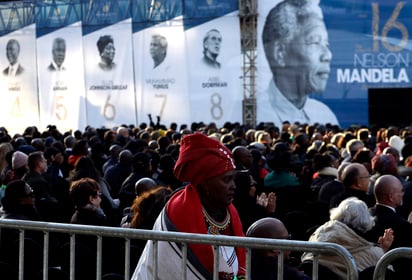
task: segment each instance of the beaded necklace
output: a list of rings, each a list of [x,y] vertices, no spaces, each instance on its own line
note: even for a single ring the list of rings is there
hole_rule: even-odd
[[[237,273],[237,268],[238,264],[237,261],[237,257],[234,248],[227,247],[223,246],[224,247],[220,247],[220,254],[223,258],[227,265],[232,269],[232,273],[225,272],[219,273],[219,276],[224,275],[223,279],[227,279],[238,280],[236,273],[233,273],[233,266],[236,266],[236,271]],[[202,211],[206,221],[208,225],[208,234],[219,235],[221,231],[223,231],[229,227],[230,221],[231,215],[230,217],[230,212],[226,209],[226,216],[224,220],[220,223],[211,217],[204,207],[202,205]],[[230,253],[230,249],[232,250],[229,256],[228,254],[228,250]]]
[[[226,229],[230,223],[230,214],[228,210],[227,210],[225,219],[220,223],[216,221],[211,217],[203,206],[202,207],[202,211],[206,221],[209,226],[208,229],[208,233],[214,235],[219,235],[220,231],[222,231]]]

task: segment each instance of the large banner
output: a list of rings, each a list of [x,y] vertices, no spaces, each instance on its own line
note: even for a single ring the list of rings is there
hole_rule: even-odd
[[[187,1],[186,6],[188,10],[186,15],[192,11],[191,17],[195,13],[216,18],[205,21],[204,17],[200,21],[187,20],[185,24],[186,52],[188,72],[190,107],[190,113],[191,121],[200,122],[213,122],[220,126],[227,122],[238,122],[242,120],[242,112],[241,69],[240,32],[239,19],[236,12],[230,12],[235,6],[232,0],[225,3],[209,1],[199,1],[194,5],[189,5],[194,1]]]
[[[88,124],[97,127],[113,127],[122,124],[130,124],[136,122],[135,98],[133,62],[132,43],[131,19],[125,20],[85,35],[83,41],[85,54],[84,61],[86,76],[87,102],[87,116]]]
[[[41,128],[49,125],[55,125],[63,131],[84,128],[86,124],[85,105],[85,85],[84,80],[82,31],[81,22],[77,22],[68,26],[61,28],[42,36],[37,39],[37,69],[39,85],[40,119]]]
[[[190,106],[187,85],[187,77],[183,27],[182,16],[159,24],[134,33],[135,75],[136,85],[136,89],[138,100],[138,120],[142,122],[149,122],[149,113],[155,121],[159,116],[161,123],[169,125],[171,122],[182,123],[186,123],[190,120],[189,111]]]
[[[368,89],[386,87],[410,87],[410,62],[411,48],[409,40],[409,29],[412,25],[411,13],[411,3],[385,0],[373,1],[323,1],[306,0],[295,1],[286,0],[259,2],[258,35],[258,64],[257,115],[258,121],[273,121],[278,126],[284,121],[307,123],[325,123],[340,124],[343,128],[353,124],[368,124]]]
[[[2,113],[1,119],[7,126],[10,134],[21,133],[29,125],[39,126],[38,96],[37,87],[36,49],[31,46],[36,46],[36,38],[35,25],[33,24],[15,31],[0,38],[0,97],[1,95],[0,110]]]

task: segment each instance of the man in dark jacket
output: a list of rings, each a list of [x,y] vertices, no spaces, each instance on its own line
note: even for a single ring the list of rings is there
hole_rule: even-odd
[[[344,191],[332,197],[330,202],[330,207],[332,208],[337,206],[345,199],[353,196],[358,198],[366,203],[368,207],[372,207],[376,201],[372,195],[368,194],[370,181],[370,175],[366,167],[359,163],[351,163],[343,170],[342,177],[342,182],[344,186]]]
[[[132,169],[131,166],[132,158],[132,154],[129,150],[125,150],[121,151],[119,155],[118,162],[114,165],[109,167],[104,174],[104,179],[109,183],[110,187],[110,193],[113,199],[118,198],[120,189],[122,185],[125,180],[130,174]]]
[[[151,157],[148,153],[142,152],[138,152],[132,156],[132,171],[123,183],[120,189],[119,193],[120,205],[120,210],[131,206],[136,196],[135,189],[135,185],[138,180],[144,177],[148,177],[151,178]]]
[[[28,159],[28,163],[29,171],[23,176],[22,180],[29,184],[33,190],[35,199],[35,204],[41,216],[44,220],[49,221],[59,221],[58,202],[56,198],[52,194],[52,188],[50,182],[46,179],[45,175],[47,168],[47,160],[43,157],[43,152],[37,151],[29,154]]]
[[[371,241],[375,239],[377,235],[382,235],[385,229],[392,228],[394,235],[394,239],[390,249],[401,247],[412,247],[412,225],[407,220],[403,218],[396,212],[396,208],[402,204],[404,192],[402,183],[398,178],[392,175],[383,175],[376,180],[374,188],[374,192],[376,200],[376,205],[370,209],[371,213],[375,218],[375,225],[369,233],[367,239]],[[393,266],[398,277],[402,276],[409,280],[405,273],[410,272],[410,268],[412,264],[411,260],[401,259],[394,262]],[[400,280],[404,278],[396,278]]]

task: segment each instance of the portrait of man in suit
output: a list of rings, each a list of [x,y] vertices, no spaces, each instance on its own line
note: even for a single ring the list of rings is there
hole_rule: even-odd
[[[58,37],[53,40],[52,49],[52,62],[49,64],[48,69],[50,71],[63,71],[66,69],[63,65],[64,59],[65,61],[66,49],[66,43],[65,39]]]
[[[222,36],[218,30],[216,29],[210,29],[205,35],[203,39],[203,57],[202,62],[207,66],[210,68],[216,69],[220,69],[221,68],[221,64],[217,59],[218,56],[220,52],[222,41]]]
[[[18,76],[24,72],[24,69],[20,64],[18,60],[20,52],[20,46],[19,42],[15,39],[11,39],[7,42],[6,49],[6,55],[9,62],[9,65],[3,70],[3,74],[6,76],[13,77]]]

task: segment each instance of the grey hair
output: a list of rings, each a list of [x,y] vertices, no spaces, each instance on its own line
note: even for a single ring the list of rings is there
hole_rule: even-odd
[[[152,34],[152,39],[158,39],[160,42],[160,46],[165,49],[167,48],[168,44],[166,37],[162,35],[158,34],[154,34],[153,36]]]
[[[273,51],[274,43],[285,45],[289,43],[294,37],[299,28],[298,26],[303,24],[306,19],[313,16],[323,19],[323,15],[319,5],[319,0],[284,0],[271,9],[266,18],[262,34],[262,41],[266,57],[269,62],[273,59]]]
[[[355,138],[350,140],[346,143],[346,149],[348,154],[352,156],[354,156],[358,150],[364,147],[364,145],[362,141]]]
[[[370,230],[374,225],[374,218],[370,214],[367,206],[365,202],[355,197],[349,197],[341,202],[337,207],[330,210],[330,221],[336,220],[348,225],[348,226],[361,232],[366,232]]]
[[[216,29],[210,29],[205,35],[203,39],[203,54],[205,54],[207,50],[205,47],[205,44],[208,39],[209,39],[210,35],[210,33],[215,32],[221,35],[220,31]]]

